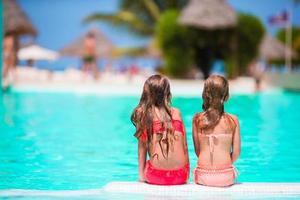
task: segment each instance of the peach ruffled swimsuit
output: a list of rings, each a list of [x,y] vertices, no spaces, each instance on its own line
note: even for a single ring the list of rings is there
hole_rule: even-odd
[[[233,185],[237,176],[237,171],[233,165],[210,166],[200,165],[198,164],[194,171],[194,179],[195,183],[208,186],[223,187]],[[206,137],[208,138],[209,146],[210,153],[211,165],[213,165],[214,142],[214,140],[216,140],[220,138],[218,137],[228,137],[232,138],[232,134],[199,134],[201,138],[202,137]]]

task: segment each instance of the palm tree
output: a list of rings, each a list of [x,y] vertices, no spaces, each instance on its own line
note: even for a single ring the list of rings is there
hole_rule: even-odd
[[[154,34],[155,25],[158,21],[161,15],[165,10],[170,9],[181,9],[186,4],[188,0],[141,0],[137,1],[127,0],[123,0],[121,3],[120,10],[116,13],[112,14],[98,13],[94,13],[88,16],[84,19],[84,23],[87,23],[97,21],[105,21],[117,25],[125,25],[130,30],[142,35],[149,36]]]

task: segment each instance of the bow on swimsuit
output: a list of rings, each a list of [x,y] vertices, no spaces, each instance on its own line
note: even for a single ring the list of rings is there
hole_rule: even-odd
[[[188,163],[182,167],[177,169],[159,169],[152,165],[149,159],[146,164],[145,173],[146,182],[151,184],[162,185],[174,185],[185,184],[187,181],[189,177],[189,163]],[[178,120],[172,120],[172,124],[175,131],[179,132],[184,135],[185,135],[184,127],[182,121]],[[152,133],[155,134],[162,134],[165,130],[160,121],[154,121],[153,124],[153,129]],[[144,131],[140,138],[143,142],[147,142],[147,135],[146,131]]]
[[[232,165],[225,165],[214,167],[202,165],[198,165],[194,171],[194,179],[195,183],[203,185],[223,187],[233,185],[237,176],[237,172],[234,166]],[[221,139],[218,137],[223,137],[232,138],[232,134],[206,134],[200,133],[200,137],[204,138],[208,138],[210,154],[211,165],[213,166],[214,143],[214,139],[215,140]]]

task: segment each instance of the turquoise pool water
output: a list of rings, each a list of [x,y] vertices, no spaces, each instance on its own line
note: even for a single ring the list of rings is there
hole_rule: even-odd
[[[1,94],[0,100],[0,189],[18,188],[25,189],[67,190],[99,188],[111,181],[137,181],[137,147],[136,140],[133,136],[134,129],[129,119],[132,109],[138,102],[138,97],[116,97],[54,93],[27,93],[14,92],[7,94]],[[300,182],[300,123],[300,93],[275,92],[252,95],[233,95],[226,106],[227,111],[236,114],[240,118],[242,138],[242,154],[236,165],[240,173],[239,182]],[[201,103],[200,98],[174,98],[173,105],[181,110],[187,130],[190,157],[192,169],[196,163],[196,157],[194,153],[191,135],[191,120],[194,113],[200,111]]]

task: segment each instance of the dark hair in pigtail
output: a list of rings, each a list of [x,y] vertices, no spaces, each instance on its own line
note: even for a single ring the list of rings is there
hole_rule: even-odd
[[[224,103],[228,100],[229,96],[229,86],[228,81],[224,77],[217,75],[212,75],[205,81],[202,95],[203,101],[202,107],[203,111],[204,111],[202,116],[197,119],[196,118],[197,124],[197,126],[198,130],[202,130],[214,128],[217,125],[221,118],[224,113]]]

